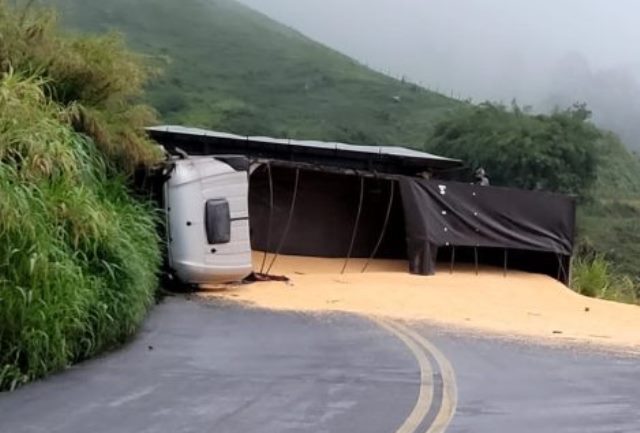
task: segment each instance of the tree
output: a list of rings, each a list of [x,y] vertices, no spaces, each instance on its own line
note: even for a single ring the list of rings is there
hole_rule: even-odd
[[[497,104],[485,103],[478,106],[466,106],[437,124],[429,141],[429,151],[462,159],[474,169],[482,167],[488,172],[493,184],[533,190],[547,190],[585,196],[596,179],[598,164],[599,144],[602,134],[589,120],[591,114],[583,104],[547,115],[529,115],[514,102],[510,108]]]

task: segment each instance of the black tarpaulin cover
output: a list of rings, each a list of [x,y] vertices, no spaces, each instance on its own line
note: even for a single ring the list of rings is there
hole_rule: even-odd
[[[458,247],[499,248],[553,253],[559,256],[571,256],[574,238],[575,204],[573,199],[564,195],[504,188],[489,187],[453,182],[430,181],[404,177],[399,180],[404,211],[408,253],[411,271],[420,274],[434,274],[438,247]]]
[[[429,276],[434,273],[439,251],[442,260],[455,251],[455,262],[469,263],[477,252],[476,262],[493,266],[507,266],[502,254],[508,251],[508,268],[544,273],[565,281],[573,246],[575,210],[574,200],[562,195],[505,188],[491,187],[399,176],[391,178],[362,178],[358,175],[300,169],[296,188],[296,167],[262,165],[251,174],[249,206],[252,245],[255,249],[283,254],[322,257],[348,257],[368,258],[375,252],[375,258],[408,259],[410,272]],[[384,220],[389,209],[391,210],[387,225]],[[362,216],[356,225],[359,206]],[[353,248],[349,248],[355,231]],[[363,200],[360,207],[361,187]]]

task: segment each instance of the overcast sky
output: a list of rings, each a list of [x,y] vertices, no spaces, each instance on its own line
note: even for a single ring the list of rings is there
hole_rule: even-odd
[[[614,129],[613,121],[623,127],[628,121],[611,114],[611,107],[624,105],[623,113],[640,108],[634,96],[640,96],[640,0],[296,0],[241,0],[247,4],[327,45],[345,53],[376,69],[398,76],[404,76],[425,86],[449,94],[481,100],[491,99],[509,102],[512,98],[542,108],[579,101],[589,102],[598,118]]]

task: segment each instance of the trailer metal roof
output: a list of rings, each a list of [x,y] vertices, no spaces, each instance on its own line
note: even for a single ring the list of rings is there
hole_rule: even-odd
[[[402,174],[415,174],[421,171],[437,171],[460,167],[462,161],[402,147],[387,146],[356,145],[337,142],[328,142],[308,140],[299,140],[254,136],[245,136],[197,128],[169,125],[146,128],[150,136],[172,153],[177,147],[192,155],[243,155],[247,157],[305,163],[360,170],[366,170]]]

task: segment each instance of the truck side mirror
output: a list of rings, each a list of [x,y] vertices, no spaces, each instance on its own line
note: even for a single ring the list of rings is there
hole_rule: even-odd
[[[231,224],[230,209],[228,201],[225,199],[211,199],[206,202],[205,209],[205,224],[208,243],[211,245],[216,244],[223,244],[231,242]]]

